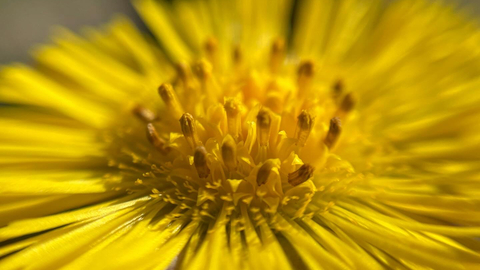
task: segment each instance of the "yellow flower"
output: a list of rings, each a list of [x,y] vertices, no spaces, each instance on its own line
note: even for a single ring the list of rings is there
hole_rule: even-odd
[[[141,33],[126,18],[118,17],[103,30],[87,29],[82,37],[60,28],[54,38],[55,45],[41,46],[34,51],[35,67],[18,64],[3,68],[0,75],[0,102],[11,104],[0,108],[0,269],[455,269],[480,269],[480,44],[480,30],[452,8],[422,0],[404,0],[388,4],[380,0],[304,0],[172,1],[137,0],[134,4],[156,39]]]

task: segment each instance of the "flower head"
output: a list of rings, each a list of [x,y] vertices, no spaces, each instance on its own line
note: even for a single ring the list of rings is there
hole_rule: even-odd
[[[480,97],[475,90],[480,84],[480,33],[476,25],[444,6],[423,1],[403,0],[388,5],[378,0],[293,1],[175,1],[171,4],[149,0],[138,0],[134,4],[157,40],[141,34],[125,18],[117,18],[104,30],[89,29],[84,38],[62,29],[54,40],[56,45],[42,46],[35,51],[36,69],[21,65],[6,67],[1,72],[0,101],[14,104],[2,108],[0,199],[0,269],[87,269],[214,269],[227,266],[236,269],[472,269],[480,266],[479,244],[480,228],[479,172],[480,144]]]

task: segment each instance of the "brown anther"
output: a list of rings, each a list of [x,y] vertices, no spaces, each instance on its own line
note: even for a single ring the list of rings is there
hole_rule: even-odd
[[[270,174],[275,166],[275,165],[272,160],[267,160],[259,169],[257,173],[257,185],[260,186],[266,183],[270,175]]]
[[[233,56],[233,62],[237,65],[241,63],[242,61],[242,52],[240,46],[239,47],[238,45],[234,47]]]
[[[188,82],[191,76],[191,72],[190,68],[188,64],[184,62],[180,62],[176,64],[176,69],[178,78],[184,83],[184,85],[188,84]]]
[[[195,149],[194,156],[194,165],[200,178],[205,178],[209,175],[210,171],[207,164],[207,152],[205,148],[206,147],[200,146]]]
[[[312,61],[308,60],[306,60],[301,63],[298,69],[298,76],[301,77],[303,76],[308,77],[313,77],[314,75],[314,64]]]
[[[175,118],[178,118],[183,112],[183,110],[178,100],[171,84],[165,83],[159,86],[158,90],[159,94],[166,105]]]
[[[314,167],[308,164],[303,164],[299,169],[293,172],[288,174],[288,182],[293,186],[297,186],[303,183],[312,177],[314,171]]]
[[[218,44],[217,40],[215,38],[211,37],[209,37],[206,41],[204,47],[205,45],[205,50],[208,54],[212,54],[213,53],[217,50]]]
[[[311,115],[305,110],[303,110],[297,118],[298,119],[295,133],[295,137],[297,140],[297,145],[303,147],[305,144],[313,127],[314,121]]]
[[[257,119],[256,125],[257,129],[257,136],[260,146],[266,146],[270,137],[271,116],[267,109],[261,108],[257,115],[256,119]]]
[[[165,140],[160,137],[157,132],[155,128],[152,123],[148,123],[147,126],[147,137],[150,142],[155,148],[155,149],[164,154],[168,152],[169,150],[169,148],[165,147]]]
[[[342,79],[341,81],[340,79],[336,81],[332,87],[332,95],[334,98],[338,98],[342,93],[344,89],[344,85]]]
[[[160,85],[158,89],[159,94],[164,102],[167,104],[170,104],[175,98],[172,85],[167,83],[163,83],[165,84]]]
[[[331,149],[335,144],[339,137],[341,133],[341,122],[339,118],[335,117],[330,120],[330,123],[329,130],[325,139],[324,142],[327,147]]]
[[[194,65],[194,69],[195,73],[199,79],[204,80],[206,80],[211,74],[212,70],[212,66],[208,61],[204,60],[200,60]]]
[[[274,40],[273,44],[272,42],[271,53],[274,54],[280,54],[284,52],[285,48],[285,41],[281,38],[277,38],[279,39]]]
[[[309,94],[314,75],[314,64],[312,61],[308,60],[307,61],[303,61],[300,65],[298,69],[298,95],[300,98],[304,98],[308,96]]]
[[[218,49],[218,43],[216,39],[212,37],[211,37],[207,39],[204,46],[208,60],[215,66],[217,61],[216,60],[217,57],[216,57]]]
[[[145,122],[151,122],[156,120],[157,118],[157,116],[153,112],[148,109],[141,106],[142,105],[136,105],[132,110],[132,111],[137,117]]]
[[[340,105],[340,110],[346,113],[350,112],[354,107],[355,105],[355,100],[352,93],[348,93],[343,99]]]
[[[283,39],[279,38],[272,43],[270,59],[270,69],[272,73],[277,73],[279,70],[284,57],[285,51],[285,43]]]
[[[241,103],[235,98],[227,98],[225,99],[224,108],[227,116],[228,132],[235,138],[233,139],[237,139],[241,131],[241,117],[240,113],[241,109]]]
[[[228,134],[224,139],[221,148],[221,152],[223,161],[226,167],[231,171],[235,170],[237,165],[236,156],[236,144],[234,140],[231,135]]]
[[[187,141],[192,148],[193,149],[195,149],[196,143],[196,138],[195,121],[192,115],[188,113],[184,113],[179,120],[180,122],[181,129],[184,136]]]

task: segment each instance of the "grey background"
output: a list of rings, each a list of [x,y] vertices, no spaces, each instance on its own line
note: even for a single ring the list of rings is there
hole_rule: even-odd
[[[134,20],[134,22],[143,27],[129,0],[0,0],[0,64],[4,64],[15,61],[30,62],[29,50],[34,45],[40,43],[48,42],[48,36],[50,35],[52,26],[61,25],[73,30],[78,31],[83,25],[95,26],[108,22],[113,15],[120,13],[124,14]],[[480,14],[480,0],[444,0],[445,2],[456,3],[462,8],[466,9],[470,16],[479,18]]]

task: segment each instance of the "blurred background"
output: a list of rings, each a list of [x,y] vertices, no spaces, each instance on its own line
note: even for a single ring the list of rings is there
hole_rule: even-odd
[[[47,42],[52,26],[61,25],[78,32],[81,27],[86,25],[91,26],[101,25],[109,21],[112,16],[119,13],[124,14],[130,18],[140,27],[144,28],[129,0],[0,0],[0,64],[6,64],[13,61],[30,62],[29,49],[35,44]],[[445,2],[453,3],[466,10],[473,17],[480,17],[480,0],[442,0]]]

